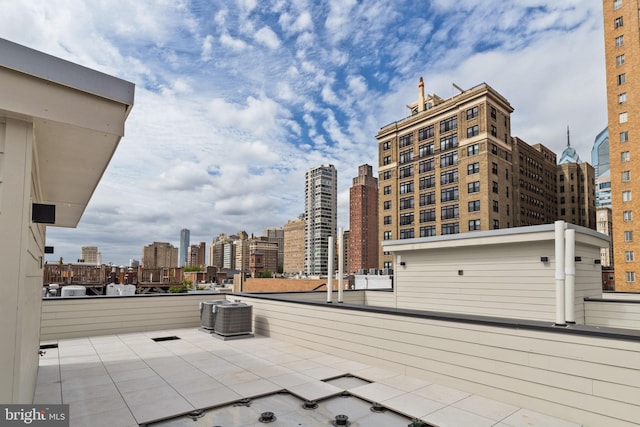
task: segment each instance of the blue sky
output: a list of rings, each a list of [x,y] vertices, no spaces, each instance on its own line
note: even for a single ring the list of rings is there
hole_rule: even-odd
[[[82,245],[98,245],[104,261],[124,265],[132,258],[140,258],[143,246],[159,240],[179,244],[180,228],[190,228],[192,243],[211,240],[221,232],[233,233],[242,230],[259,235],[266,226],[280,226],[304,211],[304,172],[311,167],[332,162],[339,175],[339,225],[348,230],[348,189],[360,163],[378,164],[375,135],[380,127],[407,115],[406,105],[416,100],[418,77],[425,78],[425,91],[447,98],[455,93],[451,82],[466,89],[484,81],[504,95],[514,107],[511,132],[531,144],[541,143],[560,153],[566,143],[566,126],[571,126],[572,143],[583,160],[588,161],[595,136],[607,125],[601,2],[536,0],[509,2],[493,0],[444,0],[232,1],[28,0],[17,7],[11,0],[0,0],[0,37],[136,83],[136,103],[126,125],[126,132],[77,229],[48,228],[47,243],[57,250],[48,260],[76,261]]]

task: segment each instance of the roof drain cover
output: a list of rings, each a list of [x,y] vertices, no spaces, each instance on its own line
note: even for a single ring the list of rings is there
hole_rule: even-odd
[[[260,417],[259,420],[259,422],[264,423],[270,423],[276,421],[276,418],[273,412],[263,412]]]
[[[427,423],[419,419],[413,419],[409,425],[408,423],[408,427],[434,427],[430,424],[427,424]]]
[[[376,402],[375,404],[374,402],[370,409],[372,412],[381,413],[386,411],[386,408],[382,405],[381,404]]]
[[[310,400],[306,400],[302,406],[304,410],[312,410],[318,408],[318,405],[316,401]]]
[[[341,397],[346,398],[351,397],[351,394],[347,391],[343,391],[340,395]]]
[[[331,424],[337,427],[338,426],[350,426],[351,424],[348,420],[348,416],[346,415],[341,415],[343,414],[335,416],[335,420]]]
[[[186,415],[194,421],[195,421],[199,418],[203,417],[205,413],[205,411],[201,409],[197,409],[199,410],[194,410]]]

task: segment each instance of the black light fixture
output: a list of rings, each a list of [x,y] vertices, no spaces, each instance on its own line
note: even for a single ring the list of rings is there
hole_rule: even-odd
[[[542,256],[541,258],[540,256],[540,261],[544,263],[545,263],[549,262],[549,258],[546,256]]]
[[[599,259],[594,259],[594,264],[598,264],[597,265],[601,264],[601,260]]]
[[[576,256],[574,259],[575,262],[581,262],[582,260],[583,259],[579,256]]]
[[[54,252],[54,246],[45,246],[44,249],[44,253],[47,254],[53,254]]]
[[[46,204],[32,203],[32,222],[37,223],[51,224],[55,224],[56,205],[50,204]]]

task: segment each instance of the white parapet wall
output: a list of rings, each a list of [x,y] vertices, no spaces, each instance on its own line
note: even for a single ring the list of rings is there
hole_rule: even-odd
[[[395,290],[398,308],[403,308],[462,314],[468,314],[547,321],[553,322],[555,318],[555,281],[554,224],[468,233],[430,238],[412,239],[383,242],[383,248],[395,255]],[[600,252],[600,248],[608,246],[608,237],[587,228],[566,224],[567,228],[575,230],[575,292],[574,301],[576,323],[585,324],[584,297],[597,297],[602,295],[601,280]]]

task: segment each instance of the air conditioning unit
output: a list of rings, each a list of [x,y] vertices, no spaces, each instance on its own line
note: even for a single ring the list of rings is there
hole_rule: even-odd
[[[200,315],[201,327],[208,330],[214,330],[215,326],[216,316],[216,309],[219,305],[230,303],[226,300],[213,300],[211,301],[204,301],[199,304],[200,311]]]
[[[61,295],[62,297],[77,296],[85,296],[86,294],[86,289],[84,286],[74,285],[63,286]]]
[[[224,337],[246,335],[252,334],[252,306],[247,304],[246,303],[229,303],[216,306],[215,314],[214,329],[215,333]]]

